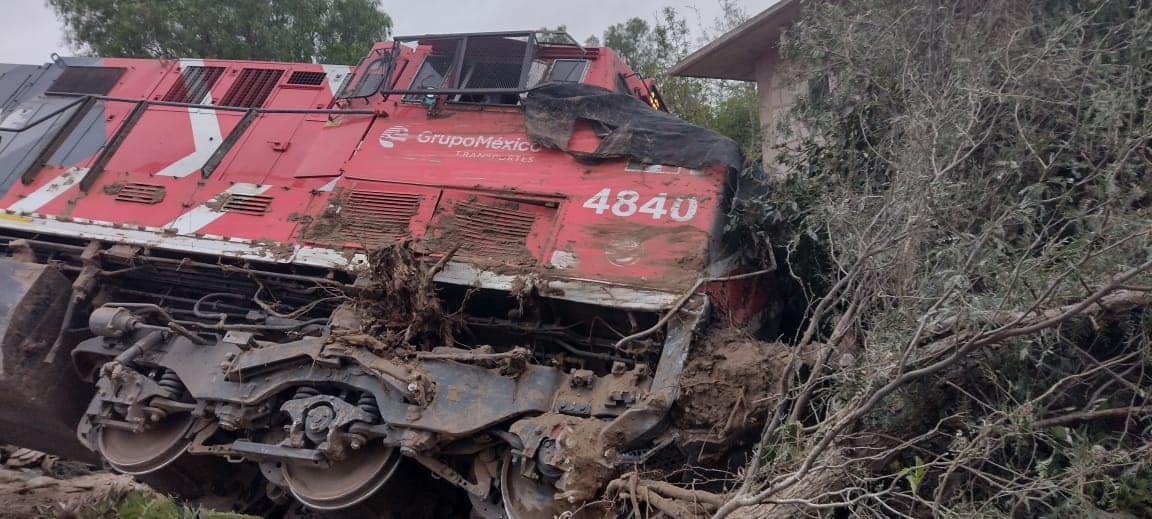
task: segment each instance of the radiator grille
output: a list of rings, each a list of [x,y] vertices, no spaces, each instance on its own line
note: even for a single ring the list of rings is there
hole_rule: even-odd
[[[287,84],[294,85],[322,85],[326,77],[326,72],[294,71],[288,79]]]
[[[504,255],[521,256],[527,253],[526,242],[536,220],[536,214],[523,211],[470,202],[457,204],[454,214],[455,224],[459,227],[454,234],[458,234],[460,250],[466,256],[499,256]]]
[[[284,71],[277,69],[266,69],[244,68],[235,83],[230,87],[220,104],[224,106],[255,108],[261,108]]]
[[[373,248],[405,238],[411,234],[411,221],[418,211],[424,195],[416,193],[402,193],[366,190],[352,190],[335,199],[339,202],[333,204],[308,227],[304,234],[305,239],[313,242],[337,245],[357,244],[365,248]]]
[[[205,96],[215,84],[224,72],[224,67],[187,66],[182,70],[179,78],[169,89],[162,100],[168,102],[188,103],[197,104],[204,100]]]
[[[106,188],[105,191],[111,191],[115,193],[115,200],[125,202],[149,204],[155,204],[163,201],[166,191],[164,186],[152,184],[140,183],[127,183],[110,190]]]
[[[408,236],[410,231],[409,226],[420,205],[421,195],[408,193],[396,193],[361,190],[352,190],[343,205],[338,234],[342,239],[359,243],[366,247],[374,246]]]
[[[272,197],[265,195],[255,195],[229,194],[221,206],[220,211],[257,215],[261,215],[267,212],[272,201]]]

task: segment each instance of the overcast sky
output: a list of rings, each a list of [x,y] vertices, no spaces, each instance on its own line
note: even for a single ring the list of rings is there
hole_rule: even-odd
[[[716,0],[576,0],[566,1],[544,0],[419,0],[401,1],[384,0],[384,9],[394,19],[394,32],[400,35],[530,29],[565,24],[576,39],[582,41],[590,35],[600,35],[605,27],[632,17],[641,17],[652,22],[662,7],[671,6],[683,11],[694,25],[702,23],[709,28],[720,10]],[[0,63],[23,63],[36,64],[48,61],[53,52],[66,55],[71,53],[64,42],[60,22],[44,0],[0,0],[4,12],[0,17]],[[778,0],[736,0],[738,4],[751,16]]]

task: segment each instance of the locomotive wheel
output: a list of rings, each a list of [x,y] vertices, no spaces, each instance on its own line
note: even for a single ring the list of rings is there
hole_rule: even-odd
[[[164,467],[182,455],[192,440],[190,432],[197,420],[190,414],[182,413],[177,415],[171,415],[143,432],[136,433],[125,430],[106,427],[101,427],[97,433],[96,444],[101,455],[116,471],[132,475],[148,474]]]
[[[523,476],[512,461],[511,456],[507,456],[502,464],[501,475],[501,494],[506,516],[510,519],[532,519],[551,518],[561,516],[569,509],[562,502],[553,498],[558,489],[545,481],[529,479]]]
[[[360,450],[351,452],[349,457],[328,467],[302,462],[285,462],[282,468],[283,477],[293,495],[306,506],[318,510],[337,510],[358,504],[376,493],[393,475],[401,459],[398,449],[378,443],[373,443]]]

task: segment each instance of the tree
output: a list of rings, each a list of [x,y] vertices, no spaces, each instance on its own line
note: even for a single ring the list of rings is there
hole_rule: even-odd
[[[739,232],[771,237],[778,250],[777,290],[792,297],[778,342],[763,344],[786,360],[763,369],[771,388],[749,398],[766,406],[758,447],[722,496],[703,492],[699,481],[645,481],[640,470],[611,484],[620,510],[656,509],[668,516],[684,518],[686,509],[716,517],[1152,517],[1152,227],[1152,155],[1147,152],[1152,133],[1152,9],[1147,3],[1088,0],[1024,2],[1017,0],[843,0],[810,3],[782,41],[782,74],[802,96],[781,126],[796,130],[777,155],[789,174],[765,179],[766,189],[738,205],[732,225]]]
[[[654,76],[662,72],[667,59],[661,59],[663,49],[657,48],[657,43],[654,39],[650,25],[641,18],[633,18],[610,26],[603,33],[603,45],[616,51],[635,71],[648,76]]]
[[[1022,2],[1015,0],[847,0],[813,5],[786,37],[783,50],[789,78],[822,87],[800,98],[790,123],[804,131],[778,155],[791,174],[772,180],[763,211],[744,213],[740,219],[781,243],[782,269],[795,284],[780,289],[808,296],[791,342],[796,361],[771,375],[779,384],[757,454],[717,518],[742,509],[743,516],[948,517],[1148,517],[1152,512],[1152,446],[1147,440],[1152,422],[1152,229],[1152,180],[1147,145],[1152,136],[1152,8],[1142,3],[1077,0]]]
[[[354,64],[365,55],[372,44],[387,37],[391,26],[391,18],[380,9],[380,0],[168,0],[161,2],[146,0],[46,0],[65,25],[68,42],[77,49],[104,56],[147,57],[161,56]]]

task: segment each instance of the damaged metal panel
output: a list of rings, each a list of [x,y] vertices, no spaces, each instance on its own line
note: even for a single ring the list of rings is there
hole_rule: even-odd
[[[565,151],[580,159],[599,160],[618,158],[632,159],[645,163],[701,168],[717,164],[736,170],[743,168],[743,153],[735,141],[716,132],[694,125],[665,112],[658,111],[631,95],[616,93],[599,86],[580,83],[558,82],[544,85],[531,91],[524,100],[526,131],[535,142]],[[602,135],[598,147],[592,152],[575,151],[568,146],[578,120],[597,124]]]

